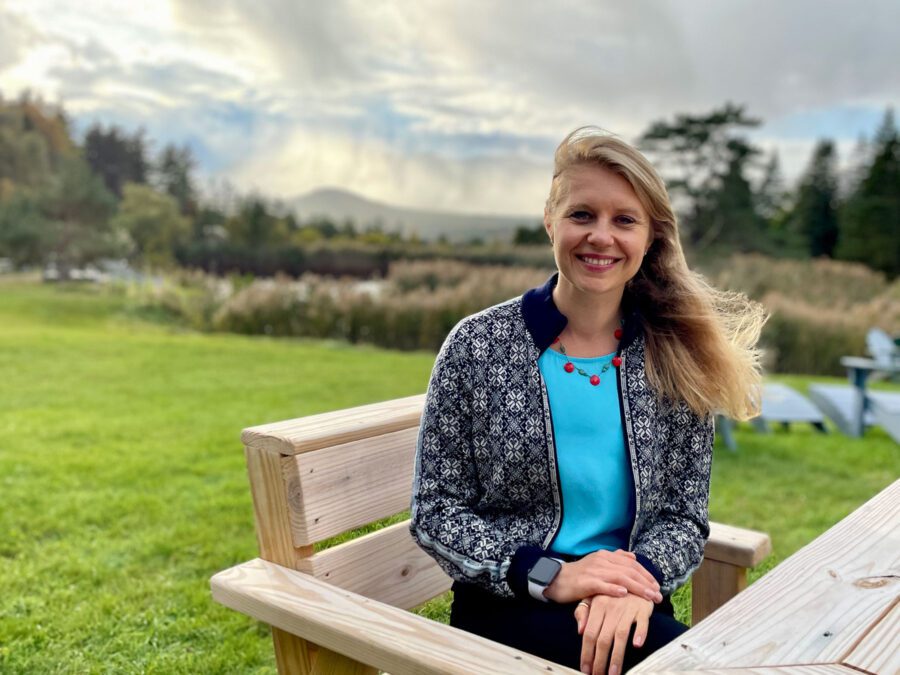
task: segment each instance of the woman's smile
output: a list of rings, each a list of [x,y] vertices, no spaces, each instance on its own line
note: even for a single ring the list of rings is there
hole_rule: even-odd
[[[620,258],[605,256],[601,256],[593,254],[576,254],[576,258],[580,260],[589,271],[596,272],[604,272],[612,269],[614,265],[620,261]]]

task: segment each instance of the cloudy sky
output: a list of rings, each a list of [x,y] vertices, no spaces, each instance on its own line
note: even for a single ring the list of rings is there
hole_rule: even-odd
[[[190,144],[207,179],[227,179],[240,191],[258,190],[271,196],[292,197],[322,186],[345,187],[372,198],[401,205],[471,212],[539,214],[548,187],[553,147],[571,128],[595,123],[632,140],[652,121],[682,112],[705,112],[731,99],[766,122],[753,136],[767,149],[777,148],[788,179],[801,172],[817,137],[836,139],[846,158],[861,134],[872,135],[887,107],[900,105],[900,3],[895,0],[832,1],[826,0],[559,0],[555,2],[441,0],[0,0],[0,92],[8,99],[27,88],[65,106],[79,130],[94,121],[144,128],[157,145],[171,141]]]

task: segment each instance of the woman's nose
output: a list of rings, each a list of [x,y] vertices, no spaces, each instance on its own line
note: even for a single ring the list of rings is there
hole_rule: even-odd
[[[613,240],[611,224],[602,219],[598,219],[589,230],[588,237],[589,243],[598,246],[604,246],[611,245]]]

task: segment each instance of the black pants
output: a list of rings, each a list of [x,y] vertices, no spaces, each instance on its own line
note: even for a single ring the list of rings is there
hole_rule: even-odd
[[[451,609],[450,625],[580,671],[582,637],[578,634],[574,611],[577,603],[566,604],[544,603],[529,599],[525,600],[501,598],[473,585],[457,582],[453,583],[454,599]],[[645,642],[641,648],[633,648],[630,635],[624,659],[624,672],[634,666],[650,654],[676,638],[688,629],[674,618],[672,605],[668,597],[653,609]]]

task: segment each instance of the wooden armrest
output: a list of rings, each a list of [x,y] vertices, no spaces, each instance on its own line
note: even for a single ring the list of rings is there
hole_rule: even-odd
[[[517,650],[338,588],[307,575],[260,559],[255,559],[216,574],[211,580],[212,597],[219,603],[335,652],[396,675],[432,673],[578,673],[572,670]]]
[[[718,523],[710,521],[710,535],[705,548],[704,558],[737,567],[750,568],[760,563],[771,551],[771,542],[769,536],[765,533]]]
[[[425,394],[413,396],[251,427],[243,430],[241,437],[244,446],[286,455],[295,455],[326,447],[374,437],[419,425],[424,405]]]

